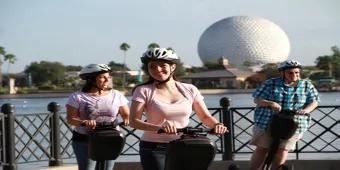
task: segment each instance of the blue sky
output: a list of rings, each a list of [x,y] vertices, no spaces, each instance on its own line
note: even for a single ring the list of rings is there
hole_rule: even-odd
[[[340,0],[247,0],[147,0],[127,0],[121,1],[107,0],[0,0],[0,46],[4,46],[7,52],[15,54],[19,60],[11,68],[10,72],[21,72],[32,62],[44,60],[61,62],[65,65],[79,65],[84,66],[90,63],[107,63],[112,60],[119,63],[123,63],[123,53],[118,46],[125,41],[132,47],[127,53],[127,66],[132,69],[140,69],[140,57],[150,43],[154,42],[163,47],[171,47],[176,50],[184,64],[198,66],[202,64],[198,56],[197,47],[200,36],[210,25],[224,18],[240,15],[245,15],[261,17],[269,20],[280,26],[288,35],[291,45],[290,57],[301,61],[306,65],[314,65],[314,61],[318,56],[331,54],[330,47],[335,45],[340,46]],[[3,66],[3,71],[7,72],[7,62]]]

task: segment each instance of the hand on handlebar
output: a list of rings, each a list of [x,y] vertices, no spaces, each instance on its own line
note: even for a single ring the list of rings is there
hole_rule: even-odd
[[[79,125],[84,126],[90,129],[95,129],[96,125],[96,121],[94,120],[85,120]]]
[[[170,121],[167,120],[162,124],[162,128],[160,129],[163,129],[165,133],[170,134],[175,134],[177,133],[177,129],[175,125],[174,121]]]
[[[216,134],[220,134],[221,135],[225,133],[229,132],[229,131],[226,126],[223,125],[223,123],[217,123],[216,125],[215,123],[214,132]]]
[[[183,128],[178,128],[176,129],[178,133],[183,133],[183,135],[191,135],[206,136],[208,134],[216,134],[215,131],[215,129],[204,128],[196,127],[187,127]],[[164,129],[162,128],[158,130],[157,133],[166,133]],[[223,126],[222,124],[221,126]]]
[[[277,112],[280,112],[282,109],[281,105],[275,102],[272,102],[270,105],[271,109],[272,109]]]
[[[122,123],[121,121],[121,125],[125,126],[129,126],[129,119],[124,119]]]
[[[296,110],[296,113],[301,115],[305,115],[310,113],[303,109],[299,110]]]
[[[124,126],[130,122],[126,121],[128,122],[118,122],[117,120],[112,122],[98,122],[95,120],[84,120],[80,125],[80,126],[87,127],[89,129],[96,129],[100,130],[107,129],[114,129],[118,126]]]

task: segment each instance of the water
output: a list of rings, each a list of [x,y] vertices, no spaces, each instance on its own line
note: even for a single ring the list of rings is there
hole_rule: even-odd
[[[16,113],[36,113],[47,112],[47,105],[51,102],[56,102],[60,104],[62,112],[65,112],[65,105],[67,101],[67,97],[48,97],[46,98],[18,98],[4,99],[0,99],[0,105],[3,105],[5,103],[10,103],[14,105]],[[204,99],[207,107],[219,107],[219,100],[223,97],[227,97],[231,99],[231,107],[251,107],[255,106],[251,93],[239,93],[235,94],[224,94],[204,95]],[[325,92],[320,94],[320,105],[340,105],[340,92]],[[131,96],[126,97],[130,100]]]

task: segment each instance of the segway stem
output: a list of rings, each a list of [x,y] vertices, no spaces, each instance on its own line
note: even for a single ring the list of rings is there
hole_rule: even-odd
[[[280,144],[280,139],[278,138],[274,138],[276,139],[273,139],[269,150],[264,163],[263,170],[269,170],[271,166],[271,164],[275,157],[275,155],[278,149]]]
[[[271,144],[262,169],[264,170],[268,170],[270,167],[272,162],[275,158],[275,156],[279,148],[280,143],[281,139],[286,140],[292,137],[295,133],[298,126],[298,125],[294,120],[294,116],[297,115],[297,112],[293,110],[282,110],[280,113],[273,115],[271,121],[268,126],[269,126],[269,130],[267,129],[272,140]],[[303,116],[309,116],[309,114],[303,114],[305,115],[300,115]]]

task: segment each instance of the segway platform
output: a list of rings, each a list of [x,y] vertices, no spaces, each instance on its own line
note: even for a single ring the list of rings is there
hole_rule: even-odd
[[[167,147],[166,153],[165,170],[207,170],[210,164],[214,159],[216,152],[216,147],[215,143],[208,138],[204,136],[190,136],[188,137],[183,137],[177,140],[171,141]]]
[[[89,135],[89,155],[90,159],[98,161],[113,160],[115,160],[120,154],[123,149],[125,142],[125,137],[123,133],[117,130],[113,129],[108,129],[106,130],[97,130]]]

